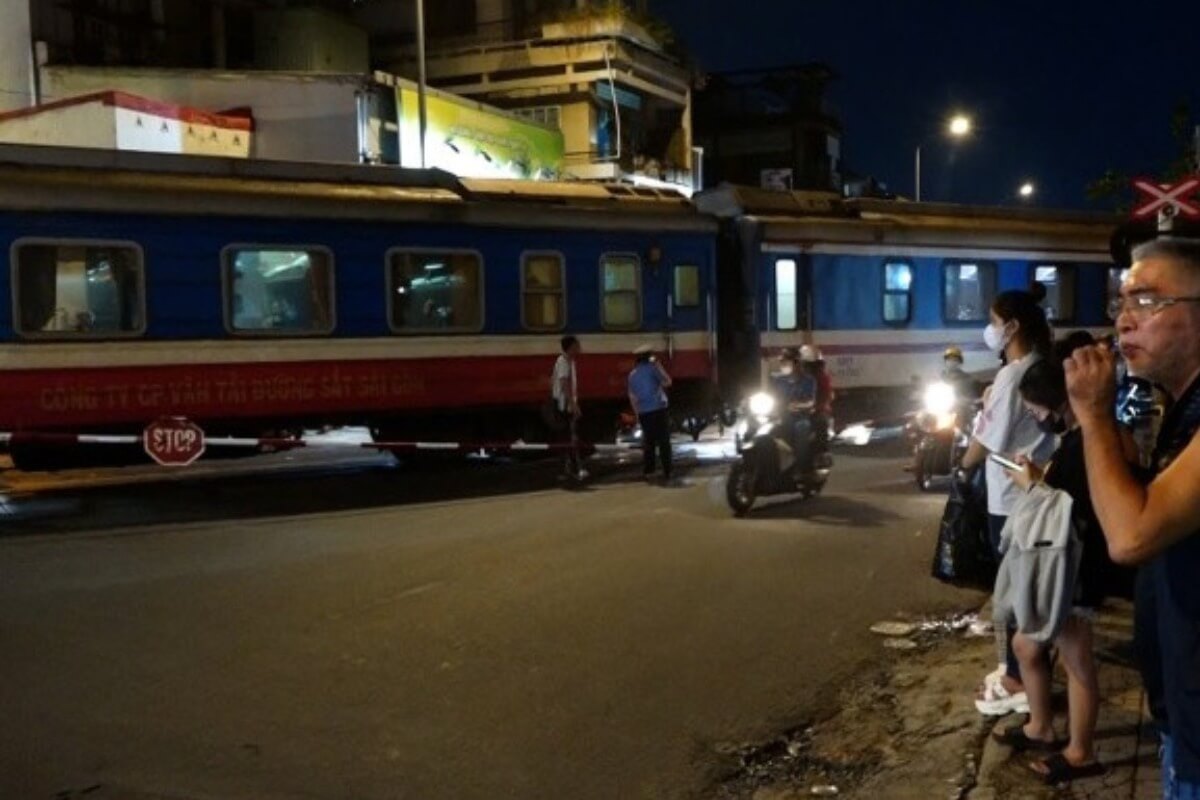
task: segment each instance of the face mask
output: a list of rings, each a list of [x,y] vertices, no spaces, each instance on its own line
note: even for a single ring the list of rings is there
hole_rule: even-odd
[[[1002,352],[1008,341],[1004,325],[999,325],[989,324],[984,330],[983,336],[986,345],[992,352]]]
[[[1037,421],[1038,426],[1044,433],[1052,435],[1060,435],[1066,431],[1066,423],[1062,416],[1055,413],[1050,413],[1044,418]]]

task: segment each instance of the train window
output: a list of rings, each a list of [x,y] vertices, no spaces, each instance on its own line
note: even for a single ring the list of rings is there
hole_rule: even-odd
[[[478,332],[483,326],[483,271],[481,255],[470,251],[406,251],[396,250],[389,253],[389,280],[390,316],[392,331],[399,333],[443,332]]]
[[[907,323],[911,318],[911,301],[913,270],[910,263],[887,261],[884,265],[883,320],[889,323]]]
[[[635,255],[605,254],[601,258],[601,280],[602,298],[601,315],[603,327],[607,329],[637,329],[641,323],[641,291],[639,261]]]
[[[34,338],[105,338],[138,336],[145,332],[145,303],[143,257],[139,247],[131,243],[69,241],[19,241],[12,247],[17,330],[22,336]]]
[[[1111,306],[1112,301],[1120,296],[1120,289],[1129,274],[1129,268],[1110,267],[1108,274],[1108,303],[1107,307]]]
[[[990,307],[996,293],[996,267],[994,263],[977,261],[952,261],[943,263],[943,316],[947,322],[985,322],[989,317]]]
[[[700,303],[700,272],[698,267],[693,265],[677,265],[674,269],[674,285],[673,294],[675,307],[698,307]]]
[[[522,317],[524,327],[531,330],[561,330],[565,324],[565,275],[563,256],[556,253],[525,253],[522,258]]]
[[[1038,265],[1033,268],[1032,280],[1045,286],[1046,294],[1043,304],[1047,319],[1051,321],[1073,321],[1075,314],[1075,269],[1071,266]]]
[[[797,286],[796,263],[794,259],[778,259],[775,263],[775,308],[776,330],[794,330],[797,326]]]
[[[331,333],[334,327],[332,257],[328,250],[316,247],[232,245],[224,249],[223,256],[225,297],[227,326],[232,333],[250,335],[318,335]]]

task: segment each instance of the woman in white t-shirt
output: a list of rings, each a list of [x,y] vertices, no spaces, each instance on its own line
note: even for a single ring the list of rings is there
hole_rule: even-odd
[[[962,460],[963,469],[970,470],[984,463],[988,501],[988,525],[992,545],[999,558],[1000,532],[1021,491],[1004,467],[987,457],[992,452],[1013,459],[1019,455],[1040,464],[1048,460],[1056,446],[1056,437],[1044,432],[1022,402],[1018,388],[1027,369],[1051,350],[1052,334],[1044,312],[1033,295],[1025,291],[1005,291],[996,297],[990,309],[990,323],[984,331],[984,341],[992,351],[1002,354],[1005,365],[997,374],[975,427],[969,447]],[[987,676],[975,702],[981,713],[998,716],[1013,712],[1024,713],[1028,708],[1018,663],[1011,649],[1011,633],[1005,639],[1005,665]]]

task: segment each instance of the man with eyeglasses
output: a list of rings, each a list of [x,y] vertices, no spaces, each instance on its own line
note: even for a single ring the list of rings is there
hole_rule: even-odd
[[[1137,594],[1137,639],[1143,677],[1153,708],[1165,713],[1163,743],[1163,797],[1172,800],[1200,800],[1200,435],[1200,298],[1200,240],[1162,237],[1133,249],[1133,265],[1110,309],[1116,323],[1120,349],[1131,375],[1156,383],[1171,400],[1157,440],[1153,460],[1154,479],[1143,486],[1124,459],[1113,412],[1115,354],[1106,346],[1079,349],[1064,364],[1072,408],[1082,427],[1090,493],[1114,561],[1142,565]]]

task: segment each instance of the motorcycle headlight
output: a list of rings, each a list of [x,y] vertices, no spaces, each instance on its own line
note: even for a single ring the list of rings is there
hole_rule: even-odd
[[[761,392],[755,394],[750,397],[748,403],[751,413],[757,416],[769,416],[774,409],[775,405],[775,400],[771,395]]]
[[[947,415],[953,411],[957,401],[955,389],[949,384],[942,382],[930,384],[925,390],[923,401],[925,410],[931,414],[939,416]]]

